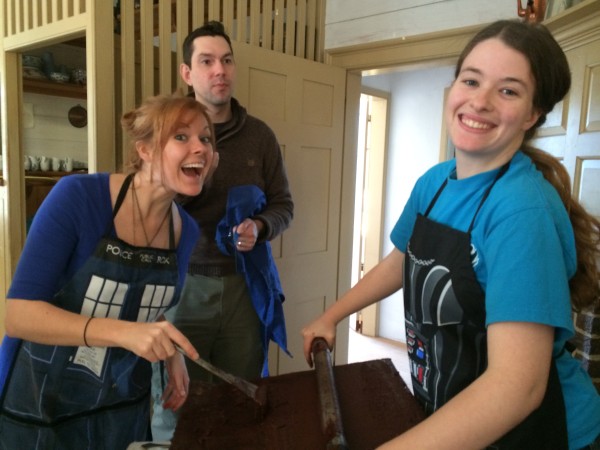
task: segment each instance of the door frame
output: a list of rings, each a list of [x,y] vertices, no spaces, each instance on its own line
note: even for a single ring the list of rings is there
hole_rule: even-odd
[[[360,113],[359,126],[361,130],[357,139],[358,144],[357,148],[358,158],[364,159],[364,165],[357,160],[358,169],[356,175],[357,181],[362,180],[362,192],[357,192],[355,205],[360,210],[355,212],[355,221],[353,263],[353,283],[357,282],[363,275],[380,262],[383,256],[384,228],[384,209],[386,201],[386,175],[390,94],[386,92],[363,86],[361,90],[361,98],[368,97],[368,105],[376,105]],[[362,323],[361,328],[362,333],[369,336],[379,336],[379,302],[361,310]],[[354,314],[350,319],[350,326],[356,322]],[[365,225],[367,226],[365,239],[362,238]],[[369,213],[365,216],[365,207],[369,207]],[[362,174],[358,174],[358,170],[362,170]],[[363,142],[358,142],[363,137]]]

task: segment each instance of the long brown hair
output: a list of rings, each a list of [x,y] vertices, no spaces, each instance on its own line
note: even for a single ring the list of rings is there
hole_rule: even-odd
[[[528,23],[515,20],[501,20],[488,25],[475,35],[462,52],[456,65],[455,78],[459,74],[464,60],[477,44],[491,38],[496,38],[526,57],[535,80],[535,91],[533,99],[533,107],[541,113],[539,119],[525,134],[521,149],[526,155],[530,157],[546,179],[554,186],[561,198],[569,215],[574,231],[577,255],[577,271],[570,281],[571,302],[574,311],[600,306],[600,273],[597,263],[600,259],[600,221],[588,213],[572,194],[569,174],[561,162],[550,154],[527,144],[541,125],[545,122],[547,114],[561,101],[570,89],[571,77],[567,59],[563,51],[547,28],[539,23]]]

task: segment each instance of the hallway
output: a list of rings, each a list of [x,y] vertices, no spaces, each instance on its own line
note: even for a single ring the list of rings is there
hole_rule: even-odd
[[[377,359],[381,359],[390,358],[392,362],[409,388],[411,388],[410,379],[410,374],[406,346],[404,343],[379,337],[372,337],[361,334],[350,328],[349,333],[349,346],[348,363],[352,363]]]

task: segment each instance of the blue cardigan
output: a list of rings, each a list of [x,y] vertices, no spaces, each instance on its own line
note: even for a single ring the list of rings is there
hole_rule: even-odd
[[[108,231],[114,236],[112,213],[113,214],[109,183],[110,173],[96,173],[94,174],[76,174],[61,178],[52,189],[36,213],[7,296],[9,298],[52,301],[54,296],[74,275],[93,253],[99,241]],[[179,275],[176,298],[178,298],[184,281],[191,252],[199,235],[198,224],[177,204],[182,221],[181,239],[177,247],[177,256]],[[0,397],[21,340],[5,336],[0,346]]]

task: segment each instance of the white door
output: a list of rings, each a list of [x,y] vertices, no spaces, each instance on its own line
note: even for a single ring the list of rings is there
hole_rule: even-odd
[[[573,190],[575,194],[589,212],[600,218],[600,40],[596,41],[572,51],[567,52],[571,66],[573,81],[569,104],[569,112],[567,124],[567,144],[564,160],[573,181]]]
[[[238,75],[235,95],[250,113],[264,120],[275,132],[282,149],[295,207],[293,224],[281,237],[272,242],[273,250],[286,298],[284,305],[289,349],[294,358],[290,358],[273,344],[270,350],[270,375],[309,370],[302,353],[301,327],[321,313],[336,300],[338,288],[338,259],[340,223],[346,80],[346,70],[235,42],[234,48]]]

